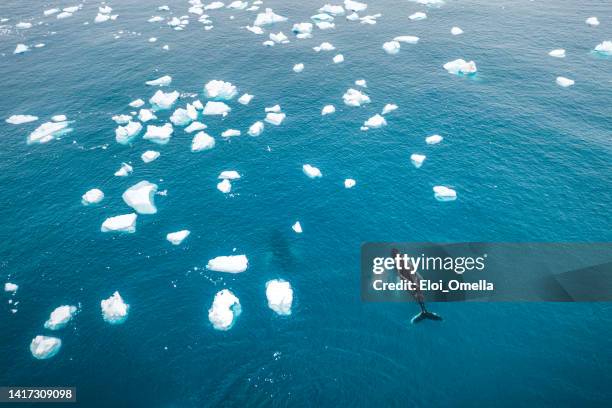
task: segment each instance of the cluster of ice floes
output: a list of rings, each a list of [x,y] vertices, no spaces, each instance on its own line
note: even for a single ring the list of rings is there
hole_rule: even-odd
[[[112,12],[112,7],[108,6],[109,5],[105,5],[98,8],[98,13],[94,19],[94,23],[102,23],[111,20],[116,20],[118,16],[117,14],[111,14]]]
[[[56,115],[51,118],[51,120],[40,125],[27,136],[27,144],[43,144],[59,138],[64,135],[72,131],[73,129],[69,127],[70,123],[65,115]],[[8,123],[14,125],[20,125],[38,121],[39,117],[32,115],[17,114],[11,116],[5,120]]]

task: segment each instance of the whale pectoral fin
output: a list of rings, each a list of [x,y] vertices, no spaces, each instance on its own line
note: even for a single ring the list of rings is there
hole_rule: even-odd
[[[413,324],[418,323],[426,319],[437,321],[441,321],[442,317],[432,312],[424,311],[417,315],[412,318],[411,323]]]

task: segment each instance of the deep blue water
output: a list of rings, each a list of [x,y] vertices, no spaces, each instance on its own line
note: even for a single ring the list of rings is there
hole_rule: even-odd
[[[612,8],[608,1],[451,1],[436,10],[405,1],[371,1],[367,12],[384,14],[373,27],[337,18],[335,31],[315,30],[313,39],[298,40],[290,33],[293,22],[307,21],[323,3],[269,0],[264,3],[291,20],[267,31],[284,31],[292,43],[265,49],[262,37],[239,28],[254,21],[253,11],[210,10],[215,29],[206,32],[193,14],[184,32],[146,22],[161,4],[169,4],[175,16],[187,15],[188,1],[111,1],[117,21],[91,25],[99,3],[89,2],[70,19],[42,18],[42,10],[74,3],[4,0],[0,6],[0,18],[10,18],[0,36],[2,95],[0,99],[0,282],[18,282],[18,312],[12,315],[4,292],[0,317],[0,385],[76,385],[81,406],[191,407],[241,404],[285,406],[377,405],[408,406],[609,406],[612,400],[612,306],[608,304],[436,304],[431,307],[446,318],[442,324],[409,325],[415,304],[364,304],[359,295],[359,247],[366,241],[611,241],[612,210],[612,60],[590,53],[597,43],[612,39]],[[177,128],[170,143],[161,147],[139,138],[131,147],[116,144],[112,115],[130,112],[129,101],[148,98],[156,91],[143,83],[165,74],[174,77],[170,90],[201,94],[204,83],[221,78],[256,96],[248,107],[235,102],[227,119],[203,119],[218,142],[213,151],[190,153],[191,136]],[[124,190],[142,179],[156,183],[169,194],[156,199],[158,214],[139,217],[135,235],[102,234],[99,229],[104,218],[130,211],[120,198]],[[64,342],[60,353],[50,360],[36,361],[28,347],[35,334],[53,334],[42,327],[50,312],[58,305],[81,303],[81,312],[69,326],[56,334]],[[206,315],[216,291],[229,287],[240,299],[243,311],[231,331],[213,330]],[[266,305],[264,282],[279,277],[290,281],[296,293],[291,317],[278,317]],[[53,114],[65,114],[73,121],[73,133],[44,145],[26,145],[27,134]],[[219,134],[229,127],[243,130],[263,116],[263,108],[279,103],[288,117],[280,127],[267,126],[260,138],[243,136],[224,142]],[[99,302],[118,289],[131,308],[125,324],[112,327],[101,320]],[[249,271],[236,276],[205,270],[208,259],[232,253],[233,248],[249,257]],[[366,79],[372,103],[359,109],[343,105],[341,95],[360,78]],[[449,75],[441,65],[456,58],[475,59],[480,72],[472,79]],[[387,103],[399,104],[385,128],[361,132],[358,127]],[[220,170],[237,169],[242,175],[229,198],[215,189]],[[419,45],[403,44],[399,55],[386,55],[380,46],[398,35],[419,35]],[[440,183],[457,189],[457,202],[437,203],[430,189]],[[107,195],[99,207],[82,207],[80,195],[97,186]],[[332,65],[333,53],[313,53],[312,46],[331,41],[345,58],[344,64]],[[172,247],[164,235],[185,227],[193,232],[182,246]],[[16,126],[3,122],[10,115],[24,113],[40,116],[39,122]],[[306,179],[300,168],[305,162],[319,167],[325,176],[317,180]],[[112,176],[123,160],[133,162],[135,172],[126,179]],[[21,56],[11,54],[18,42],[47,44]],[[139,155],[150,148],[162,152],[158,160],[144,166]],[[428,154],[424,167],[415,170],[408,157],[415,152]],[[559,74],[576,80],[576,86],[565,89],[553,83]],[[423,139],[434,132],[446,137],[441,145],[426,146]],[[410,23],[407,16],[422,9],[428,12],[428,20]],[[567,57],[559,60],[546,55],[553,48],[566,48]],[[44,21],[28,30],[14,30],[14,23]],[[322,106],[334,103],[336,114],[320,117]],[[590,28],[583,21],[594,14],[602,25]],[[299,219],[305,232],[297,236],[289,227]],[[357,187],[346,191],[343,179],[356,178]],[[307,67],[299,76],[290,69],[299,61]],[[458,24],[466,33],[451,37],[449,29]]]

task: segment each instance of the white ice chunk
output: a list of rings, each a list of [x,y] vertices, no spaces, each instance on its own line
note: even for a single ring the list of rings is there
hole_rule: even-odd
[[[585,22],[586,24],[593,27],[598,26],[600,23],[597,17],[590,17],[585,20]]]
[[[166,86],[170,85],[172,81],[172,77],[168,75],[165,75],[161,77],[154,80],[146,81],[146,85],[153,86]]]
[[[223,193],[226,194],[230,193],[231,191],[232,186],[230,181],[226,179],[223,180],[217,184],[217,189]]]
[[[200,122],[193,122],[183,130],[187,133],[191,133],[197,131],[203,130],[207,128],[208,127],[204,124]]]
[[[442,142],[443,138],[442,136],[435,134],[425,138],[425,140],[426,144],[430,145],[434,145],[439,143]]]
[[[265,120],[267,122],[276,126],[279,126],[284,120],[286,116],[286,114],[285,113],[281,113],[269,112],[271,113],[267,113]]]
[[[51,8],[53,9],[48,9],[43,12],[44,16],[50,16],[59,12],[59,9],[57,8]]]
[[[322,177],[322,175],[321,171],[317,168],[308,164],[304,164],[302,167],[304,174],[313,179]]]
[[[13,115],[6,119],[6,123],[17,125],[31,122],[39,120],[37,116],[29,115]]]
[[[134,137],[140,133],[142,129],[142,125],[138,122],[129,121],[126,126],[120,126],[115,129],[116,139],[117,142],[124,145],[130,143]]]
[[[599,53],[606,55],[612,55],[612,41],[603,41],[603,42],[597,45],[594,50]]]
[[[13,53],[14,54],[21,54],[26,52],[30,50],[30,49],[27,45],[23,44],[20,43],[19,45],[18,43]]]
[[[238,102],[243,105],[247,105],[250,103],[254,96],[247,93],[244,93],[238,100]]]
[[[51,120],[54,122],[60,122],[67,121],[67,116],[62,114],[58,114],[60,115],[55,115],[51,117]]]
[[[104,193],[99,189],[96,188],[88,190],[85,194],[82,195],[82,204],[85,205],[91,205],[100,203],[104,198]]]
[[[209,320],[215,329],[223,331],[229,330],[233,326],[235,319],[241,314],[241,308],[239,300],[229,289],[223,289],[215,295],[212,306],[209,310],[208,315]]]
[[[335,113],[336,110],[334,105],[328,105],[324,106],[321,112],[321,114],[322,116]]]
[[[394,111],[399,108],[398,107],[396,104],[386,104],[383,109],[382,111],[382,115],[388,114],[389,113]]]
[[[240,130],[232,129],[227,129],[226,131],[222,132],[221,136],[224,137],[234,137],[242,135]]]
[[[33,356],[37,359],[47,359],[52,357],[56,355],[59,351],[61,347],[62,342],[59,338],[46,336],[38,335],[32,341],[30,345],[30,350]]]
[[[445,186],[434,186],[433,189],[434,193],[434,197],[439,201],[452,201],[456,200],[457,196],[457,194],[455,190],[447,187]]]
[[[342,54],[336,54],[338,55],[334,56],[333,61],[336,65],[337,64],[344,62],[344,58]]]
[[[299,221],[298,221],[292,225],[292,229],[295,230],[293,231],[299,234],[303,232],[303,230]]]
[[[226,170],[228,171],[224,171],[219,174],[218,179],[224,179],[233,180],[240,179],[241,177],[239,173],[237,171],[233,170]]]
[[[132,173],[133,169],[130,165],[126,163],[122,163],[122,164],[119,170],[117,170],[114,174],[114,176],[123,177],[125,177]]]
[[[137,214],[133,213],[111,217],[107,218],[103,223],[101,227],[101,232],[121,232],[134,233],[136,230],[136,226]]]
[[[208,261],[206,268],[210,270],[218,272],[233,273],[241,273],[247,270],[248,266],[248,258],[244,255],[232,255],[228,256],[219,256]]]
[[[149,163],[155,160],[160,157],[160,152],[151,150],[149,150],[144,152],[141,156],[142,161],[145,163]]]
[[[360,79],[355,81],[355,85],[366,88],[367,87],[367,83],[365,79]]]
[[[62,13],[57,14],[56,18],[59,19],[63,19],[71,17],[74,14],[66,11],[60,12]]]
[[[349,106],[356,107],[366,104],[371,102],[369,96],[356,89],[350,88],[345,93],[343,96],[344,103]]]
[[[132,116],[123,114],[120,115],[114,115],[112,118],[112,120],[116,123],[120,125],[124,125],[131,121]],[[61,119],[58,121],[62,121]]]
[[[150,140],[155,143],[164,145],[168,143],[173,133],[173,127],[171,123],[167,123],[162,126],[148,125],[147,130],[143,138],[147,140]]]
[[[335,23],[328,22],[324,21],[318,21],[320,22],[316,22],[317,29],[318,28],[322,30],[334,29],[335,27]]]
[[[571,79],[564,77],[560,76],[556,78],[556,84],[562,87],[569,87],[575,84],[575,81]]]
[[[207,150],[214,148],[215,144],[215,139],[211,136],[203,132],[198,132],[194,137],[192,141],[191,148],[191,152],[197,152]]]
[[[207,97],[212,99],[221,100],[231,100],[237,93],[236,87],[229,82],[218,80],[210,80],[205,86],[205,92]]]
[[[246,29],[258,35],[262,35],[264,34],[264,30],[261,27],[257,26],[246,26]]]
[[[372,128],[379,128],[387,125],[386,119],[382,116],[378,114],[377,114],[367,119],[369,120],[365,121],[363,126],[369,129]]]
[[[127,319],[129,310],[129,305],[125,303],[118,291],[115,291],[113,295],[107,299],[101,300],[101,307],[103,319],[108,323],[113,324],[121,324]]]
[[[170,120],[174,125],[179,126],[185,126],[189,124],[192,120],[192,118],[189,113],[187,109],[179,108],[178,107],[173,113],[170,118]]]
[[[179,245],[190,235],[190,231],[188,230],[183,230],[175,232],[166,234],[166,238],[171,244],[175,245]]]
[[[559,58],[565,58],[566,54],[564,49],[555,49],[551,51],[550,51],[548,55],[552,57]]]
[[[464,31],[459,27],[455,26],[451,28],[451,34],[456,36],[457,35],[462,35]]]
[[[360,20],[360,16],[356,13],[354,12],[347,15],[346,18],[349,21],[356,21]]]
[[[308,22],[305,22],[301,23],[297,23],[293,25],[292,30],[293,32],[297,34],[301,34],[306,35],[304,34],[310,35],[312,32],[313,28],[313,24]]]
[[[278,33],[270,33],[269,36],[270,40],[271,40],[275,43],[280,44],[284,44],[289,42],[288,38],[284,33],[280,32]]]
[[[265,112],[268,113],[268,112],[279,113],[281,112],[281,106],[278,104],[275,105],[271,107],[265,107]]]
[[[366,10],[368,6],[366,3],[362,3],[357,1],[349,0],[344,0],[344,9],[356,12],[360,12]]]
[[[258,136],[263,132],[264,128],[264,124],[262,121],[258,121],[251,125],[248,131],[248,135],[253,136]]]
[[[76,306],[66,305],[62,305],[53,310],[50,315],[49,319],[45,322],[44,327],[51,330],[58,330],[62,328],[69,323],[72,318],[77,312],[78,310]]]
[[[476,65],[474,61],[466,61],[462,59],[457,59],[447,63],[443,66],[449,73],[457,75],[468,75],[476,73],[477,69]]]
[[[396,41],[402,43],[413,44],[417,44],[419,40],[419,37],[415,36],[411,36],[405,35],[407,36],[398,36],[393,39],[393,41]]]
[[[15,293],[18,289],[19,286],[16,284],[10,282],[6,282],[4,286],[4,291],[6,292]]]
[[[68,122],[46,122],[41,125],[32,132],[28,137],[27,142],[28,144],[41,143],[46,143],[72,130],[68,126]]]
[[[335,48],[331,43],[327,42],[323,42],[318,46],[313,47],[313,49],[315,52],[326,51],[331,51],[335,50]]]
[[[303,71],[304,69],[304,65],[303,63],[299,63],[294,65],[293,70],[295,73],[299,73]]]
[[[219,9],[225,6],[223,2],[218,1],[214,1],[204,6],[204,10],[214,10]]]
[[[268,302],[268,307],[280,315],[291,315],[291,310],[293,298],[293,290],[291,287],[290,283],[281,279],[276,279],[266,282],[266,295]]]
[[[140,120],[144,123],[148,122],[148,121],[157,119],[157,116],[149,109],[140,109],[138,116],[139,120]]]
[[[110,19],[110,15],[106,14],[98,13],[94,19],[94,23],[99,24],[97,23],[102,23],[107,21]]]
[[[416,154],[412,154],[410,158],[412,163],[416,168],[420,168],[425,160],[427,156],[419,154],[414,153]]]
[[[349,189],[355,186],[356,185],[356,181],[353,179],[352,179],[348,178],[350,179],[345,179],[344,184],[345,188]]]
[[[203,115],[221,115],[226,116],[231,110],[231,108],[223,102],[213,101],[208,101],[205,106],[203,111]]]
[[[134,209],[138,214],[155,214],[157,211],[154,201],[155,195],[158,189],[158,185],[146,181],[142,181],[127,189],[122,196],[123,199],[126,204]]]
[[[230,3],[227,7],[227,8],[232,9],[242,10],[246,8],[248,6],[248,2],[238,0]]]
[[[418,12],[411,14],[409,17],[410,20],[415,21],[423,20],[427,18],[427,17],[426,13],[421,12]]]
[[[287,18],[274,13],[272,9],[266,8],[264,13],[259,13],[256,18],[254,22],[254,26],[264,26],[286,21]]]
[[[322,22],[327,21],[325,22],[330,22],[334,21],[335,18],[331,15],[326,13],[321,13],[311,16],[311,20],[315,21],[316,22]]]
[[[134,108],[138,108],[142,107],[145,103],[142,99],[137,99],[131,102],[130,102],[129,106]]]
[[[401,44],[397,41],[388,41],[390,42],[385,42],[382,47],[384,51],[388,54],[393,55],[399,53],[401,46]]]
[[[344,15],[345,11],[343,7],[338,5],[325,4],[325,5],[317,10],[321,13],[325,13],[336,16],[343,15]]]
[[[179,92],[175,91],[169,93],[165,93],[159,89],[149,101],[152,105],[158,109],[170,109],[176,101],[180,95]]]

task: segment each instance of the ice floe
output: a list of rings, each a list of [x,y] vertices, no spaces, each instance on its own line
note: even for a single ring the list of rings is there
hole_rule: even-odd
[[[142,107],[145,103],[142,99],[137,99],[129,103],[129,106],[134,108],[138,108]]]
[[[269,25],[282,22],[287,21],[287,18],[279,15],[273,12],[272,8],[266,8],[264,13],[259,13],[256,18],[253,24],[256,26],[262,26]]]
[[[157,211],[154,201],[155,194],[158,189],[158,185],[146,181],[142,181],[127,189],[122,195],[124,202],[135,210],[138,214],[155,214]]]
[[[290,42],[288,38],[284,33],[280,32],[278,33],[270,33],[269,36],[270,40],[277,44],[285,44]]]
[[[254,96],[247,93],[244,93],[238,100],[238,102],[243,105],[247,105],[250,103]]]
[[[425,140],[426,144],[430,145],[434,145],[439,143],[442,142],[443,138],[442,136],[435,134],[425,138]]]
[[[244,255],[231,255],[229,256],[219,256],[212,259],[208,261],[206,268],[210,270],[218,272],[231,273],[241,273],[247,270],[248,266],[248,258]]]
[[[134,233],[136,230],[137,213],[130,213],[107,218],[103,223],[101,227],[101,232],[119,232]]]
[[[142,125],[138,122],[134,122],[130,121],[124,126],[120,126],[115,129],[115,137],[117,142],[124,145],[130,143],[134,138],[136,136],[142,131]]]
[[[451,34],[454,35],[454,36],[463,34],[465,32],[459,27],[455,26],[451,28]]]
[[[50,16],[54,14],[57,14],[60,10],[57,8],[54,8],[50,9],[44,10],[43,15],[46,16]]]
[[[161,110],[166,109],[170,109],[176,101],[180,95],[177,91],[166,93],[160,90],[158,90],[149,101],[155,109]]]
[[[49,319],[45,322],[44,327],[50,330],[58,330],[66,326],[77,312],[78,308],[76,306],[66,305],[62,305],[53,310],[50,315]]]
[[[415,166],[413,167],[419,168],[421,167],[426,158],[426,156],[424,155],[418,154],[414,153],[416,154],[412,154],[410,158],[412,163]]]
[[[365,88],[367,88],[367,83],[365,79],[360,79],[355,81],[355,85]]]
[[[276,279],[266,282],[266,296],[269,308],[280,315],[290,315],[293,299],[293,290],[289,282],[281,279]]]
[[[228,289],[223,289],[216,294],[211,307],[208,312],[208,316],[209,320],[215,329],[223,331],[229,330],[233,325],[236,318],[241,314],[241,306],[238,298]]]
[[[100,203],[104,198],[104,193],[99,189],[96,188],[88,190],[85,194],[82,195],[82,204],[85,205],[91,205]]]
[[[457,59],[444,64],[443,66],[449,73],[457,75],[469,75],[474,74],[478,71],[474,61],[466,61],[462,59]]]
[[[344,0],[344,8],[347,10],[355,12],[359,12],[364,11],[366,10],[368,6],[366,3],[362,3],[357,1],[349,0]]]
[[[299,221],[296,221],[292,226],[293,231],[299,234],[301,234],[303,231],[302,227]]]
[[[130,165],[126,163],[122,163],[121,167],[114,173],[114,176],[121,177],[125,177],[132,173],[133,169]]]
[[[230,193],[231,191],[232,186],[230,181],[226,179],[223,180],[217,184],[217,189],[223,193],[226,194]]]
[[[197,152],[207,150],[214,148],[215,144],[215,139],[211,136],[203,132],[199,132],[193,137],[191,145],[191,152]]]
[[[600,23],[597,17],[590,17],[585,20],[585,22],[586,24],[593,27],[598,26]]]
[[[318,46],[313,47],[313,50],[316,52],[327,51],[331,51],[335,50],[335,48],[331,43],[327,42],[323,42]]]
[[[383,109],[381,114],[384,115],[385,115],[398,109],[398,106],[395,104],[386,104]]]
[[[565,58],[566,54],[564,49],[553,49],[555,50],[551,50],[548,54],[549,56],[557,58]]]
[[[387,125],[386,119],[382,116],[378,114],[376,114],[365,121],[363,125],[362,130],[366,130],[375,128],[379,128]]]
[[[166,234],[166,238],[171,244],[175,245],[179,245],[190,235],[190,231],[188,230],[183,230],[175,232]]]
[[[6,282],[4,286],[4,291],[7,292],[13,293],[17,292],[17,291],[19,287],[18,285],[10,282]]]
[[[355,186],[356,185],[356,181],[353,179],[348,178],[350,179],[345,179],[344,184],[345,188],[348,189],[349,189]]]
[[[341,54],[337,54],[337,55],[333,57],[333,61],[336,65],[337,64],[344,62],[344,56]]]
[[[415,36],[410,36],[407,35],[403,36],[398,36],[393,39],[393,41],[396,41],[402,43],[413,44],[417,44],[419,41],[419,37]]]
[[[208,101],[205,106],[203,111],[203,115],[220,115],[225,116],[232,110],[229,106],[223,102],[215,101]]]
[[[149,150],[144,152],[141,156],[142,161],[145,163],[149,163],[155,160],[160,157],[160,152],[151,150]]]
[[[597,52],[601,54],[608,55],[612,55],[612,41],[604,41],[598,45],[593,49]]]
[[[264,124],[262,121],[258,121],[251,125],[248,131],[248,135],[253,136],[258,136],[263,132],[264,128]]]
[[[69,123],[66,121],[62,122],[47,122],[42,124],[37,128],[28,136],[27,143],[30,144],[39,143],[41,144],[49,142],[54,139],[72,130],[72,129],[68,127]]]
[[[228,129],[223,132],[222,132],[221,136],[226,138],[230,137],[234,137],[242,135],[240,130],[232,129]]]
[[[167,123],[162,126],[148,125],[147,130],[143,137],[144,139],[149,140],[155,143],[160,144],[167,144],[172,136],[173,132],[173,127],[171,123]]]
[[[293,70],[295,73],[299,73],[303,71],[304,69],[304,65],[303,63],[299,63],[294,65]]]
[[[266,115],[265,121],[276,126],[279,126],[284,120],[286,116],[286,114],[284,113],[270,112]]]
[[[101,300],[101,307],[103,319],[108,323],[113,324],[121,324],[127,319],[129,310],[129,305],[125,303],[118,291],[115,291],[112,296],[107,299]]]
[[[392,40],[394,41],[385,42],[382,47],[387,54],[394,55],[400,52],[401,45],[398,41]]]
[[[336,109],[335,109],[334,105],[327,105],[325,106],[324,106],[321,112],[321,114],[322,116],[335,113]]]
[[[27,45],[23,44],[20,43],[19,45],[18,43],[13,53],[14,54],[21,54],[30,51],[30,49]]]
[[[455,190],[447,187],[445,186],[434,186],[433,189],[434,193],[434,197],[439,201],[452,201],[456,200],[457,196],[457,194]]]
[[[37,359],[47,359],[52,357],[56,355],[59,351],[62,343],[60,339],[55,337],[45,336],[41,335],[37,335],[32,341],[30,345],[30,350],[33,356]]]
[[[205,92],[207,97],[211,99],[222,100],[230,100],[236,96],[237,92],[236,87],[229,82],[218,80],[210,80],[205,86]]]
[[[565,87],[569,87],[574,85],[575,83],[575,81],[571,79],[564,77],[560,76],[556,78],[556,81],[557,85],[558,85],[565,88]]]
[[[207,128],[208,127],[204,124],[200,122],[193,122],[183,130],[187,133],[194,133],[192,132],[203,130]]]
[[[173,113],[170,118],[170,120],[174,125],[179,126],[185,126],[192,122],[193,115],[191,115],[187,109],[181,108],[177,108]],[[196,117],[197,117],[197,111],[194,116]],[[196,109],[193,106],[192,109]]]
[[[409,16],[409,19],[413,21],[417,21],[426,19],[427,17],[426,13],[420,12],[415,12]]]
[[[23,124],[39,120],[37,116],[29,115],[24,115],[18,114],[20,115],[13,115],[6,119],[5,122],[11,124],[16,125]]]
[[[350,88],[345,93],[343,96],[343,100],[346,105],[354,107],[358,107],[364,104],[371,103],[369,96],[356,89]]]
[[[294,24],[292,28],[292,32],[294,32],[298,38],[303,39],[312,37],[313,24],[308,22],[304,22],[302,23],[298,23]]]
[[[302,167],[304,174],[310,178],[315,179],[313,178],[318,178],[322,177],[322,175],[321,171],[317,168],[308,164],[304,164]]]
[[[343,7],[338,5],[325,4],[324,6],[318,9],[319,14],[320,13],[326,13],[335,16],[344,15],[345,11]]]
[[[161,77],[154,80],[146,81],[146,85],[153,86],[166,86],[170,85],[172,81],[172,77],[168,75],[165,75]]]
[[[237,171],[233,170],[226,170],[228,171],[223,171],[219,174],[218,179],[236,180],[241,178],[240,174]]]
[[[132,117],[133,116],[121,114],[123,115],[114,115],[112,118],[112,120],[116,123],[120,125],[124,125],[131,121]]]

